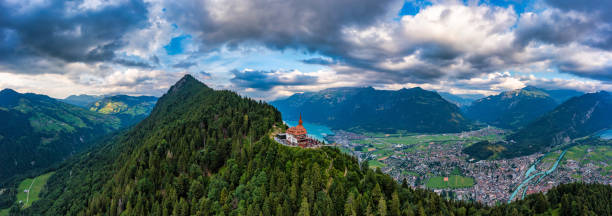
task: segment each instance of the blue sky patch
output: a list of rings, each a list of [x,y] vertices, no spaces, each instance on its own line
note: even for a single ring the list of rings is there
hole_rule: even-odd
[[[426,7],[432,4],[430,1],[422,0],[416,0],[412,1],[405,1],[402,7],[398,13],[398,16],[401,17],[407,15],[416,15],[420,10],[421,9]]]
[[[192,39],[190,35],[182,35],[177,37],[172,38],[168,45],[164,46],[164,50],[165,49],[167,54],[170,55],[175,55],[184,53],[184,48],[186,43],[188,39]]]

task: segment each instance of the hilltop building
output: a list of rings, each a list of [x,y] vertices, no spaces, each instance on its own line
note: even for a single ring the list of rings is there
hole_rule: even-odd
[[[316,147],[324,144],[319,141],[308,136],[307,132],[308,131],[304,128],[302,118],[300,113],[299,121],[297,126],[288,128],[285,133],[278,134],[275,138],[278,142],[290,146],[298,146],[303,148]]]

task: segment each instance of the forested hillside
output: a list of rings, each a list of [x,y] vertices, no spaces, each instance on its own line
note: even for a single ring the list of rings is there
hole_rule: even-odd
[[[45,169],[52,164],[61,160],[88,147],[100,136],[116,130],[120,127],[119,119],[89,111],[79,107],[61,102],[47,96],[34,94],[21,94],[10,89],[0,90],[0,185],[16,174],[23,174],[33,170]]]
[[[335,148],[305,149],[283,146],[270,139],[269,132],[283,128],[280,113],[267,104],[243,98],[232,92],[212,90],[190,76],[185,76],[161,98],[150,116],[133,128],[117,136],[103,140],[99,147],[64,164],[49,181],[40,201],[20,212],[19,208],[12,208],[12,214],[39,215],[295,215],[507,215],[517,212],[527,215],[549,211],[559,208],[558,203],[571,206],[575,202],[597,199],[581,206],[581,210],[598,214],[610,213],[609,208],[599,208],[607,200],[610,188],[606,186],[560,191],[545,202],[524,202],[492,208],[473,203],[446,200],[432,192],[412,189],[397,183],[388,175],[369,169],[365,163],[360,166],[356,159],[339,151]]]

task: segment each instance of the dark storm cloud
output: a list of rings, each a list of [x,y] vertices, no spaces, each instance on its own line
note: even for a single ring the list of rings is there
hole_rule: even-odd
[[[612,25],[612,13],[610,13],[610,8],[612,8],[612,1],[608,0],[593,0],[585,1],[563,0],[547,0],[546,2],[550,5],[559,9],[566,13],[574,11],[582,13],[587,15],[600,24],[604,24],[608,26],[589,32],[596,37],[595,40],[586,41],[589,45],[605,49],[612,49],[612,30],[609,26]]]
[[[306,85],[310,85],[317,84],[318,78],[314,76],[302,75],[297,75],[289,77],[281,77],[276,73],[272,71],[242,71],[234,70],[230,72],[232,72],[234,76],[230,81],[233,84],[238,87],[245,88],[251,88],[266,91],[271,89],[277,86],[287,86]]]
[[[207,49],[220,44],[235,46],[245,42],[254,41],[262,43],[272,48],[304,48],[311,51],[317,51],[332,54],[342,50],[340,32],[344,26],[358,26],[371,24],[387,11],[391,0],[372,1],[368,0],[313,0],[309,1],[297,0],[264,0],[242,1],[235,0],[221,1],[193,0],[189,1],[166,1],[166,10],[170,18],[182,28],[186,28],[195,33],[196,37],[203,41]]]
[[[559,67],[560,72],[562,72],[577,75],[583,77],[610,82],[612,82],[612,67],[607,67],[589,70],[587,70],[581,69],[581,66],[574,62],[561,62],[558,67]]]
[[[546,0],[547,3],[552,6],[561,9],[565,11],[572,11],[572,10],[589,13],[589,14],[596,15],[601,18],[608,21],[612,20],[612,14],[608,12],[611,7],[612,9],[612,1],[606,0],[592,0],[586,1],[564,0]]]
[[[528,16],[523,16],[516,31],[517,38],[514,43],[518,46],[523,47],[529,44],[530,42],[535,41],[558,45],[563,45],[582,40],[586,36],[592,34],[596,27],[596,23],[586,17],[578,16],[567,16],[565,12],[554,10],[549,10],[541,14]]]
[[[23,60],[35,58],[45,59],[53,58],[68,62],[93,62],[110,61],[115,58],[114,51],[120,48],[126,43],[120,41],[121,37],[129,31],[146,25],[147,17],[147,11],[145,3],[139,0],[129,0],[117,5],[107,5],[90,9],[80,7],[83,1],[72,1],[55,0],[37,5],[35,3],[21,2],[14,3],[3,1],[0,5],[0,27],[1,31],[0,38],[11,41],[10,46],[0,48],[1,55],[0,60],[7,64],[19,64]],[[26,73],[31,70],[19,70]]]

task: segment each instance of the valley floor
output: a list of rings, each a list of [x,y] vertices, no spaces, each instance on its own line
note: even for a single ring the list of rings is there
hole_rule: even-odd
[[[612,185],[612,146],[602,146],[580,145],[569,148],[566,153],[559,161],[558,167],[551,169],[561,153],[560,149],[546,154],[536,154],[510,159],[487,160],[477,161],[469,159],[467,155],[462,152],[463,148],[479,141],[486,140],[495,141],[503,138],[504,131],[493,128],[486,128],[476,131],[453,134],[385,134],[367,133],[359,134],[336,130],[334,136],[328,136],[327,139],[337,143],[344,151],[354,155],[361,161],[367,161],[371,168],[379,168],[384,172],[389,174],[399,181],[406,179],[410,187],[431,189],[445,197],[463,200],[475,200],[491,205],[508,201],[513,193],[524,180],[535,173],[545,172],[551,170],[547,175],[541,175],[528,183],[518,191],[515,198],[521,198],[523,193],[528,194],[546,191],[559,184],[580,181],[588,183],[599,183]],[[535,169],[528,173],[529,168],[535,164]]]

